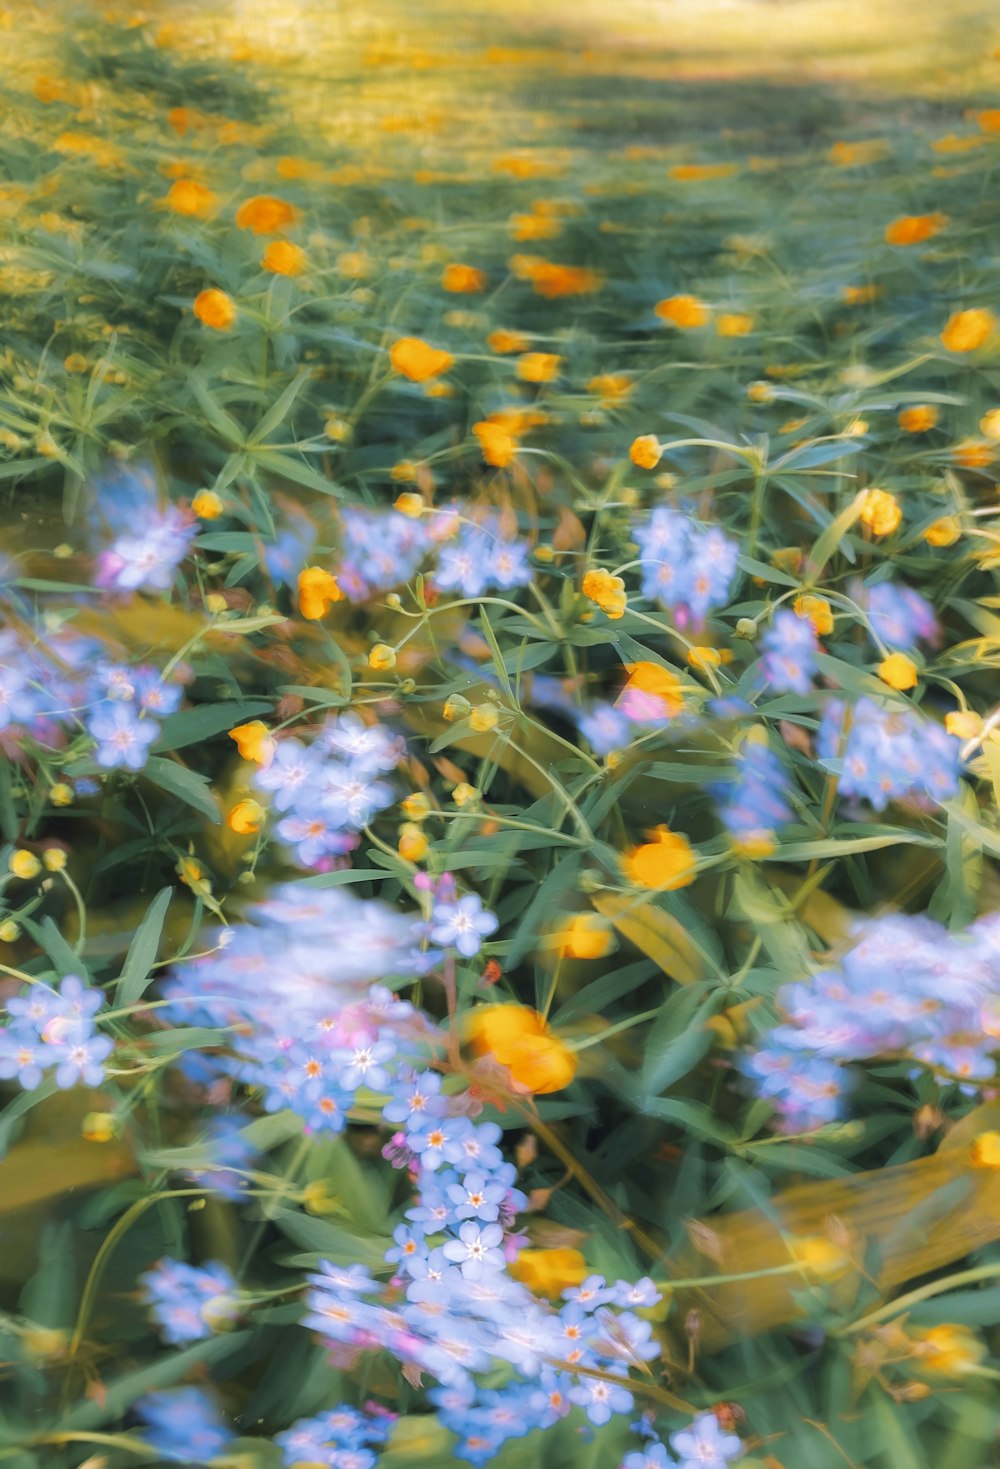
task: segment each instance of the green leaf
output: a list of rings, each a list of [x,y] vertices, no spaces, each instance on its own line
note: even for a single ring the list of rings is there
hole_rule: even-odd
[[[299,373],[280,395],[255,428],[247,441],[248,446],[258,446],[282,423],[289,412],[302,388],[312,375],[307,370]]]
[[[174,892],[173,887],[169,886],[160,890],[154,899],[135,932],[115,989],[114,1002],[116,1007],[128,1006],[139,1000],[146,988],[157,954],[167,910]]]
[[[271,712],[273,707],[270,701],[258,699],[243,702],[229,701],[202,705],[170,715],[162,723],[159,737],[151,748],[155,751],[174,750],[206,740],[241,723]]]
[[[156,785],[201,813],[215,824],[220,824],[221,818],[216,799],[212,794],[208,778],[181,765],[155,756],[151,755],[141,773]]]
[[[808,575],[811,581],[817,580],[831,557],[841,546],[847,533],[859,518],[863,501],[863,493],[858,493],[851,502],[826,528],[817,539],[809,555],[807,566]]]

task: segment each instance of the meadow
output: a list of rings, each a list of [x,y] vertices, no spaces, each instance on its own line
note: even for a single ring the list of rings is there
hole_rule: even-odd
[[[807,0],[466,5],[216,3],[4,8],[0,109],[0,1464],[15,1469],[108,1469],[176,1463],[231,1469],[441,1469],[454,1463],[545,1469],[978,1469],[998,1464],[1000,1346],[1000,288],[1000,26],[978,7]]]

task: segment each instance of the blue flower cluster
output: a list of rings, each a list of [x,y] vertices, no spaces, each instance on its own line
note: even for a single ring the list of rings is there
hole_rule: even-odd
[[[737,565],[738,546],[717,527],[701,528],[688,516],[667,506],[658,506],[653,511],[647,524],[634,529],[633,536],[639,547],[643,596],[673,612],[679,626],[690,620],[701,623],[711,609],[726,604]]]
[[[851,589],[855,600],[866,610],[873,631],[883,644],[893,649],[911,651],[920,640],[932,645],[939,639],[940,629],[934,610],[929,602],[912,588],[885,581],[869,586],[855,585]]]
[[[765,741],[751,737],[744,740],[734,763],[735,780],[714,784],[709,788],[721,820],[736,842],[749,847],[761,843],[770,843],[777,829],[791,819],[793,813],[785,797],[790,787],[786,767]]]
[[[529,546],[526,541],[504,535],[499,515],[489,514],[475,524],[464,522],[453,539],[444,541],[440,550],[434,579],[438,589],[458,592],[465,597],[477,597],[494,590],[509,590],[529,584],[533,574],[529,562]]]
[[[195,1267],[181,1261],[165,1258],[140,1278],[146,1300],[166,1342],[179,1345],[205,1338],[234,1322],[238,1311],[236,1282],[224,1265],[212,1262],[203,1267]]]
[[[271,795],[274,808],[284,815],[275,827],[278,838],[294,849],[296,861],[303,867],[329,871],[333,860],[357,846],[358,832],[395,799],[391,785],[378,778],[395,768],[405,752],[404,742],[379,725],[367,725],[352,711],[330,721],[309,746],[292,737],[275,744],[270,760],[257,771],[254,784]]]
[[[126,593],[146,589],[163,592],[171,589],[177,569],[189,551],[196,531],[194,516],[173,505],[161,506],[155,480],[147,468],[134,469],[119,467],[110,469],[95,481],[91,511],[92,529],[95,539],[103,540],[110,532],[112,543],[100,551],[95,578],[96,586]]]
[[[910,708],[879,703],[864,696],[852,707],[834,699],[824,707],[817,738],[817,754],[826,768],[839,775],[839,795],[869,801],[876,810],[883,810],[891,800],[908,799],[942,802],[958,793],[960,769],[960,740],[936,724],[923,720]]]
[[[391,1431],[396,1416],[388,1413],[377,1417],[369,1413],[363,1413],[345,1404],[311,1417],[298,1420],[286,1431],[275,1436],[275,1443],[282,1452],[285,1463],[292,1468],[309,1465],[311,1469],[372,1469],[377,1457],[371,1446],[383,1446]]]
[[[104,1063],[114,1046],[110,1037],[95,1032],[94,1017],[103,1004],[103,993],[85,986],[78,976],[66,976],[56,990],[38,981],[20,995],[7,999],[6,1007],[11,1023],[0,1028],[0,1080],[16,1078],[25,1090],[35,1090],[48,1072],[52,1073],[57,1087],[67,1089],[80,1083],[92,1087],[99,1086],[104,1078]]]
[[[342,512],[342,559],[337,574],[341,589],[352,601],[364,601],[378,591],[386,591],[409,582],[418,571],[432,544],[427,522],[413,519],[393,510],[383,511],[353,506]]]
[[[776,612],[771,626],[762,639],[764,654],[761,660],[761,672],[767,686],[775,692],[806,694],[810,691],[816,668],[817,638],[810,621],[787,609]]]
[[[704,1413],[695,1418],[689,1428],[672,1434],[669,1440],[673,1455],[669,1454],[665,1445],[658,1441],[651,1442],[644,1450],[626,1455],[620,1469],[725,1469],[730,1461],[743,1455],[743,1445],[738,1436],[724,1430],[713,1413]]]
[[[189,1465],[205,1465],[217,1458],[232,1442],[234,1435],[225,1424],[210,1397],[199,1388],[183,1387],[149,1394],[135,1403],[135,1410],[144,1424],[143,1438],[161,1458]]]
[[[760,1095],[774,1103],[786,1131],[812,1130],[842,1115],[844,1094],[852,1078],[843,1064],[879,1057],[906,1057],[937,1072],[944,1084],[955,1082],[969,1094],[996,1080],[996,1054],[1000,1041],[1000,919],[996,914],[979,920],[964,934],[954,934],[929,919],[898,914],[874,920],[861,927],[859,939],[835,967],[822,970],[807,981],[786,986],[777,995],[785,1020],[768,1034],[765,1045],[744,1059],[744,1068]]]

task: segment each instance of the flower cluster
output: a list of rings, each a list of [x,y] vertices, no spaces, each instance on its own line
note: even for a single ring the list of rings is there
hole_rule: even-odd
[[[890,581],[883,581],[867,587],[856,586],[852,589],[855,599],[865,610],[874,633],[886,646],[906,651],[913,649],[921,641],[934,645],[941,633],[934,610],[927,599],[910,587],[897,585]]]
[[[148,470],[117,468],[99,477],[93,487],[92,529],[95,541],[103,540],[110,531],[111,543],[99,551],[95,585],[118,592],[169,591],[181,563],[190,550],[196,527],[194,516],[173,505],[160,506],[154,479]]]
[[[104,1076],[104,1063],[113,1048],[112,1039],[95,1031],[94,1017],[103,1004],[102,992],[88,988],[77,976],[66,976],[56,990],[38,981],[20,995],[9,998],[5,1004],[11,1022],[0,1029],[0,1079],[16,1079],[26,1091],[37,1089],[46,1074],[53,1075],[57,1088],[67,1089],[81,1083],[93,1087],[99,1086]]]
[[[233,1440],[234,1435],[224,1422],[215,1405],[206,1393],[196,1387],[184,1387],[149,1394],[135,1403],[135,1409],[144,1425],[143,1438],[160,1458],[183,1464],[208,1464],[220,1455]]]
[[[839,795],[868,801],[877,810],[883,810],[891,800],[910,799],[941,802],[957,795],[960,771],[960,741],[939,726],[923,719],[911,709],[884,705],[864,696],[852,708],[837,699],[828,703],[823,711],[817,738],[817,754],[828,770],[838,775]]]
[[[217,1262],[197,1268],[179,1260],[165,1259],[140,1278],[146,1301],[165,1341],[171,1344],[186,1344],[209,1336],[232,1322],[237,1315],[236,1284],[227,1268]]]
[[[765,684],[776,693],[809,693],[816,668],[817,639],[810,621],[799,617],[793,611],[781,610],[776,613],[772,625],[762,640],[764,655],[761,661],[761,669]]]
[[[714,1413],[704,1413],[695,1418],[689,1428],[672,1434],[669,1439],[672,1456],[662,1442],[654,1440],[641,1451],[626,1455],[620,1469],[725,1469],[729,1462],[743,1454],[743,1445],[738,1436],[723,1429]]]
[[[717,527],[700,528],[689,516],[667,506],[657,506],[646,524],[633,529],[633,538],[639,545],[643,596],[671,611],[680,625],[690,620],[700,624],[712,609],[726,603],[737,564],[738,546]]]
[[[342,557],[337,576],[345,595],[354,601],[363,601],[378,591],[385,591],[408,582],[415,575],[428,552],[431,541],[426,523],[406,516],[396,511],[380,511],[362,507],[352,507],[342,512]]]
[[[371,1446],[381,1447],[389,1436],[395,1416],[384,1412],[379,1416],[362,1412],[345,1404],[340,1405],[311,1417],[297,1420],[287,1431],[277,1434],[274,1441],[282,1453],[285,1464],[292,1469],[302,1465],[314,1466],[318,1469],[372,1469],[377,1457]]]
[[[734,763],[734,780],[710,786],[719,817],[732,837],[734,846],[748,855],[763,855],[773,848],[776,830],[791,819],[792,811],[786,798],[789,787],[789,777],[783,763],[764,739],[750,737],[744,740]]]
[[[777,998],[785,1020],[767,1035],[766,1044],[745,1058],[744,1068],[760,1095],[772,1101],[787,1131],[810,1130],[839,1117],[851,1077],[846,1064],[874,1058],[907,1057],[935,1071],[945,1085],[954,1081],[970,1093],[993,1081],[997,1070],[995,1055],[1000,1043],[1000,922],[993,916],[977,920],[965,934],[954,934],[923,916],[889,915],[862,926],[859,939],[835,967],[824,969],[807,980],[781,988]]]

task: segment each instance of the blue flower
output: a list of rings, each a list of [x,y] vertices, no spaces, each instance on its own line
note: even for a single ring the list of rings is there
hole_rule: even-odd
[[[480,950],[483,938],[493,933],[498,925],[497,916],[483,908],[482,901],[478,894],[468,894],[452,902],[436,902],[432,911],[429,935],[432,943],[443,946],[455,946],[464,957],[472,957]]]
[[[585,1378],[570,1390],[571,1401],[585,1408],[588,1419],[597,1427],[608,1422],[613,1415],[630,1412],[634,1406],[634,1397],[624,1387],[604,1379]]]
[[[817,639],[809,619],[800,618],[791,610],[779,610],[775,615],[772,625],[761,641],[765,652],[761,662],[762,673],[767,684],[778,693],[792,692],[802,694],[809,693],[816,668]]]
[[[202,1465],[219,1456],[233,1440],[234,1435],[226,1426],[210,1398],[198,1388],[183,1387],[148,1395],[136,1402],[135,1409],[146,1426],[143,1433],[144,1440],[163,1458],[184,1464]]]
[[[458,1238],[447,1241],[443,1247],[446,1258],[460,1265],[463,1277],[474,1281],[485,1273],[505,1269],[505,1260],[502,1250],[498,1248],[503,1239],[503,1228],[494,1222],[481,1227],[471,1219],[459,1225]]]
[[[232,1322],[237,1314],[236,1283],[224,1265],[215,1263],[199,1268],[166,1257],[139,1279],[144,1289],[145,1298],[166,1342],[179,1345],[210,1337],[219,1328]]]
[[[95,755],[98,764],[107,769],[121,767],[138,771],[145,765],[149,752],[148,748],[156,739],[159,733],[159,726],[151,720],[141,717],[130,704],[108,702],[98,706],[89,718],[88,731],[97,743]]]
[[[680,1469],[726,1469],[728,1461],[743,1454],[743,1444],[736,1435],[724,1433],[713,1413],[705,1413],[696,1418],[688,1429],[670,1435],[670,1444],[680,1462]]]

